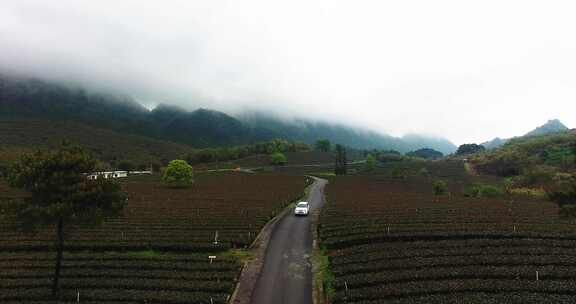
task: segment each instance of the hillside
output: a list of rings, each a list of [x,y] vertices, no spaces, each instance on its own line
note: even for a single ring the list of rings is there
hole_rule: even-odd
[[[36,80],[0,76],[0,117],[8,118],[14,121],[20,119],[35,119],[59,122],[69,121],[100,129],[107,129],[115,132],[148,137],[163,141],[170,141],[198,148],[247,144],[279,138],[313,144],[318,138],[326,138],[333,142],[359,149],[389,149],[406,152],[422,148],[430,148],[446,153],[454,152],[457,148],[447,140],[415,135],[411,135],[400,138],[385,135],[344,125],[302,120],[287,121],[264,114],[246,114],[239,117],[234,117],[221,112],[203,109],[190,112],[176,107],[162,104],[150,111],[129,97],[91,92],[73,87]]]
[[[576,130],[572,130],[537,136],[528,136],[511,139],[504,145],[498,149],[488,151],[478,155],[473,160],[476,164],[477,169],[484,173],[506,176],[512,176],[529,173],[540,170],[551,171],[570,171],[576,169]]]
[[[539,136],[557,133],[567,131],[570,129],[564,125],[561,121],[557,119],[553,119],[529,132],[521,136],[515,138],[529,137],[534,136]],[[484,146],[487,149],[494,149],[502,146],[507,143],[511,139],[502,139],[498,137],[490,141],[485,142],[480,145]]]
[[[49,147],[53,147],[65,140],[82,145],[97,155],[99,159],[112,163],[122,160],[128,159],[138,166],[148,166],[152,164],[165,163],[172,159],[181,157],[193,150],[188,146],[149,138],[141,136],[121,133],[105,129],[96,128],[86,125],[68,121],[61,122],[36,119],[18,119],[0,118],[0,161],[12,160],[22,152]]]

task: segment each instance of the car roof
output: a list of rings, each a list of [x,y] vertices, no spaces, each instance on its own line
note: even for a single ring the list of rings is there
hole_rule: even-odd
[[[298,205],[302,204],[306,204],[307,206],[308,202],[299,202]]]

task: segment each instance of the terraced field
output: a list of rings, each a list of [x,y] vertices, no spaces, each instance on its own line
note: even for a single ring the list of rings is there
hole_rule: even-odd
[[[445,195],[438,201],[434,200],[430,179],[422,177],[394,178],[387,176],[357,176],[337,177],[327,188],[328,201],[322,214],[320,230],[321,243],[327,250],[335,278],[333,303],[575,303],[576,297],[576,223],[558,218],[558,206],[548,202],[515,198],[497,199],[464,197],[458,190],[468,182],[460,163],[433,163],[430,171],[447,179],[451,185],[451,196]]]
[[[79,294],[82,302],[109,303],[225,303],[233,290],[241,267],[241,262],[235,248],[244,248],[252,242],[263,225],[290,202],[300,197],[305,186],[304,177],[228,174],[202,176],[191,189],[171,189],[163,187],[155,178],[126,179],[122,185],[129,194],[129,202],[123,217],[108,221],[102,226],[96,228],[76,226],[68,227],[62,274],[63,295],[65,300],[75,302]],[[53,271],[53,232],[49,229],[36,235],[23,234],[12,230],[10,218],[0,223],[0,302],[17,303],[44,302],[50,292],[50,282]],[[211,263],[208,255],[217,256]],[[3,185],[4,197],[9,190]],[[12,190],[11,195],[20,195]]]

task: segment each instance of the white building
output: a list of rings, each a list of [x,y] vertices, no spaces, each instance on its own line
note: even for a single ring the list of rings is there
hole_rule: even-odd
[[[100,177],[102,177],[106,179],[111,178],[123,178],[128,176],[128,172],[126,171],[108,171],[104,172],[97,172],[91,173],[87,175],[88,179],[94,180]]]
[[[152,171],[129,171],[128,174],[131,175],[137,175],[152,174]]]

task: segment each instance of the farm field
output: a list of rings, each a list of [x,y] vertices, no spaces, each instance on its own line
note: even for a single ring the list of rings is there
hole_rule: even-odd
[[[286,165],[275,167],[271,166],[271,159],[270,155],[255,155],[232,161],[204,163],[194,166],[201,171],[219,169],[226,169],[245,168],[243,169],[263,168],[276,173],[290,173],[300,175],[313,170],[305,166],[323,165],[329,168],[328,170],[333,171],[333,166],[335,159],[335,155],[331,152],[310,151],[308,152],[287,152],[283,153],[286,157],[288,161]],[[353,152],[348,154],[348,162],[362,160],[365,158],[358,152]]]
[[[472,198],[463,196],[461,190],[476,179],[467,175],[461,162],[433,162],[425,165],[433,177],[428,178],[412,175],[405,178],[393,178],[388,175],[355,176],[335,177],[327,187],[327,203],[322,213],[320,228],[321,246],[326,249],[334,279],[333,303],[540,303],[546,302],[571,303],[576,302],[576,253],[576,222],[559,217],[557,204],[519,197],[501,198]],[[439,176],[448,183],[450,194],[435,200],[432,189],[432,178]]]
[[[123,217],[106,221],[102,226],[95,227],[68,226],[62,274],[63,295],[66,301],[75,302],[79,291],[82,302],[107,303],[225,303],[233,290],[242,265],[243,253],[241,249],[249,246],[265,223],[289,203],[301,196],[306,185],[304,177],[288,176],[262,176],[246,174],[201,175],[193,187],[188,189],[172,189],[162,186],[156,177],[139,177],[126,179],[121,183],[130,196]],[[35,235],[27,235],[10,229],[11,220],[0,222],[0,303],[42,302],[49,294],[55,253],[51,251],[54,241],[53,231],[47,230]],[[22,194],[10,190],[2,185],[3,196]],[[211,263],[207,257],[211,255],[217,256]]]

